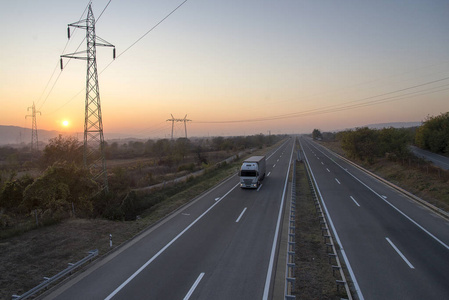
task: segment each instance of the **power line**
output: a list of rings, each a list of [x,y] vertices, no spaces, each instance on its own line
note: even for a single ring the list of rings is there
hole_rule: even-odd
[[[146,32],[133,43],[129,46],[116,57],[116,60],[130,49],[136,44],[139,42],[147,35],[151,32],[169,17],[177,10],[189,0],[185,0],[181,3],[169,13],[162,19]],[[100,73],[100,74],[104,72],[112,63],[114,61],[111,61]]]
[[[103,14],[105,10],[106,10],[109,5],[111,1],[112,0],[109,0],[109,1],[103,10],[100,14],[98,18],[96,18],[95,24],[96,24]]]
[[[181,3],[175,8],[171,11],[162,19],[146,32],[122,52],[118,55],[117,55],[115,59],[117,59],[130,49],[135,45],[147,35],[157,27],[183,5],[189,0],[186,0]],[[51,113],[50,114],[56,113],[58,111],[68,104],[79,95],[82,91],[81,89],[77,94],[60,107]],[[114,61],[115,60],[111,60],[99,73],[100,74],[102,74]],[[100,17],[109,5],[111,1],[112,0],[110,0],[105,7],[100,15]],[[70,60],[65,64],[67,65]],[[75,52],[77,51],[79,47],[78,47],[76,51]],[[97,20],[98,21],[99,17]],[[47,97],[48,99],[48,94]]]
[[[255,122],[267,121],[306,116],[328,113],[374,105],[382,103],[396,101],[412,96],[419,96],[446,90],[448,89],[443,89],[432,91],[431,90],[449,85],[447,84],[425,90],[421,90],[413,92],[375,100],[367,101],[368,100],[386,96],[424,86],[447,80],[449,79],[449,77],[445,77],[440,79],[412,86],[394,91],[360,99],[346,102],[309,110],[273,116],[260,118],[238,120],[216,121],[197,121],[194,123],[213,124],[238,123]]]
[[[41,95],[36,103],[38,105],[51,81],[60,63],[59,60],[58,60],[52,73]],[[52,86],[52,87],[45,98],[39,109],[41,109],[49,97],[52,91],[59,79],[61,74],[61,71]],[[81,21],[88,8],[92,1],[93,0],[89,0],[89,1],[79,19],[79,21]],[[69,38],[66,43],[62,52],[63,54],[71,40]],[[81,42],[77,49],[81,46],[82,42]],[[75,29],[72,34],[73,34],[77,31]]]

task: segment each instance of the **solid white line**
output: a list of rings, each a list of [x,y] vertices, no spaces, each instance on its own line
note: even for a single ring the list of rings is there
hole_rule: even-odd
[[[218,200],[188,226],[180,233],[167,244],[157,253],[151,258],[134,273],[108,296],[104,300],[109,300],[113,297],[131,281],[150,264],[169,247],[180,237],[196,223],[224,198],[241,183],[238,183],[232,188],[223,196]]]
[[[359,203],[351,196],[350,197],[354,202],[356,205],[360,207]]]
[[[355,290],[359,299],[360,300],[364,300],[364,298],[359,286],[356,278],[344,249],[331,217],[328,210],[323,197],[322,197],[320,189],[311,168],[309,168],[313,180],[317,188],[317,191],[320,197],[327,216],[333,232],[338,245],[340,245],[340,252],[343,257],[344,260],[349,273],[354,285]],[[306,154],[304,150],[304,156],[308,165],[310,166],[310,165]],[[304,149],[301,142],[300,143],[302,148]],[[308,144],[309,150],[311,150],[309,145]]]
[[[236,220],[235,222],[238,223],[243,215],[247,209],[247,207],[245,207],[239,216]]]
[[[341,184],[337,178],[335,178],[336,182],[339,184]]]
[[[275,231],[275,235],[273,241],[270,259],[267,274],[263,296],[262,300],[267,300],[269,296],[269,292],[270,288],[273,269],[277,245],[278,237],[280,229],[280,225],[282,217],[286,190],[287,190],[288,177],[293,155],[293,150],[296,142],[293,142],[288,169],[286,175],[283,193],[279,210],[278,218]]]
[[[389,243],[400,256],[407,264],[411,269],[415,269],[414,267],[401,252],[393,243],[387,236],[386,239]]]
[[[423,231],[448,250],[449,250],[449,245],[446,244],[431,233],[422,226],[391,203],[390,202],[386,200],[386,196],[381,195],[375,191],[370,187],[350,172],[339,164],[338,163],[323,152],[317,148],[315,148],[319,151],[324,155],[330,159],[338,166],[342,169],[344,170],[351,176],[358,181],[368,189],[398,212]]]
[[[187,294],[184,298],[183,300],[188,300],[193,293],[196,288],[201,280],[205,274],[204,272],[202,273],[201,273],[191,288]]]

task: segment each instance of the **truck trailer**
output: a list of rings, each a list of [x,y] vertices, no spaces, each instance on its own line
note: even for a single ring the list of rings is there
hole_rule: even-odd
[[[266,160],[265,156],[253,156],[244,161],[241,167],[239,172],[240,180],[240,188],[259,188],[260,182],[264,179],[266,171]]]

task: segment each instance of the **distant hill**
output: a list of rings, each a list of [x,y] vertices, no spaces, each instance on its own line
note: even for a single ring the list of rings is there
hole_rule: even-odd
[[[15,126],[10,126],[0,125],[0,145],[25,144],[29,144],[31,141],[31,128],[26,128]],[[47,143],[49,139],[56,137],[61,133],[56,131],[38,130],[38,138],[39,142]]]
[[[373,129],[380,129],[393,127],[394,128],[403,128],[416,127],[421,126],[422,122],[394,122],[390,123],[388,123],[372,124],[364,126]]]
[[[31,129],[15,126],[10,126],[0,125],[0,146],[5,145],[29,145],[31,142]],[[84,140],[83,139],[83,133],[64,132],[41,130],[38,129],[38,140],[40,145],[42,143],[47,144],[49,140],[53,138],[58,137],[59,134],[77,136],[80,141]],[[133,137],[132,134],[115,133],[111,133],[107,132],[109,133],[105,133],[105,140],[113,142],[114,140],[122,143],[127,142],[130,140],[135,140],[140,138],[136,137]],[[148,138],[144,139],[145,142]]]

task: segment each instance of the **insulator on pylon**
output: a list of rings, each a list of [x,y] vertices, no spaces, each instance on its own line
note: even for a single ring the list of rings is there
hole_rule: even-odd
[[[69,38],[70,40],[70,27],[67,27],[68,40]]]
[[[60,67],[62,71],[63,69],[63,60],[61,56],[60,61]]]
[[[116,55],[116,49],[114,46],[113,51],[113,58],[115,61]]]

